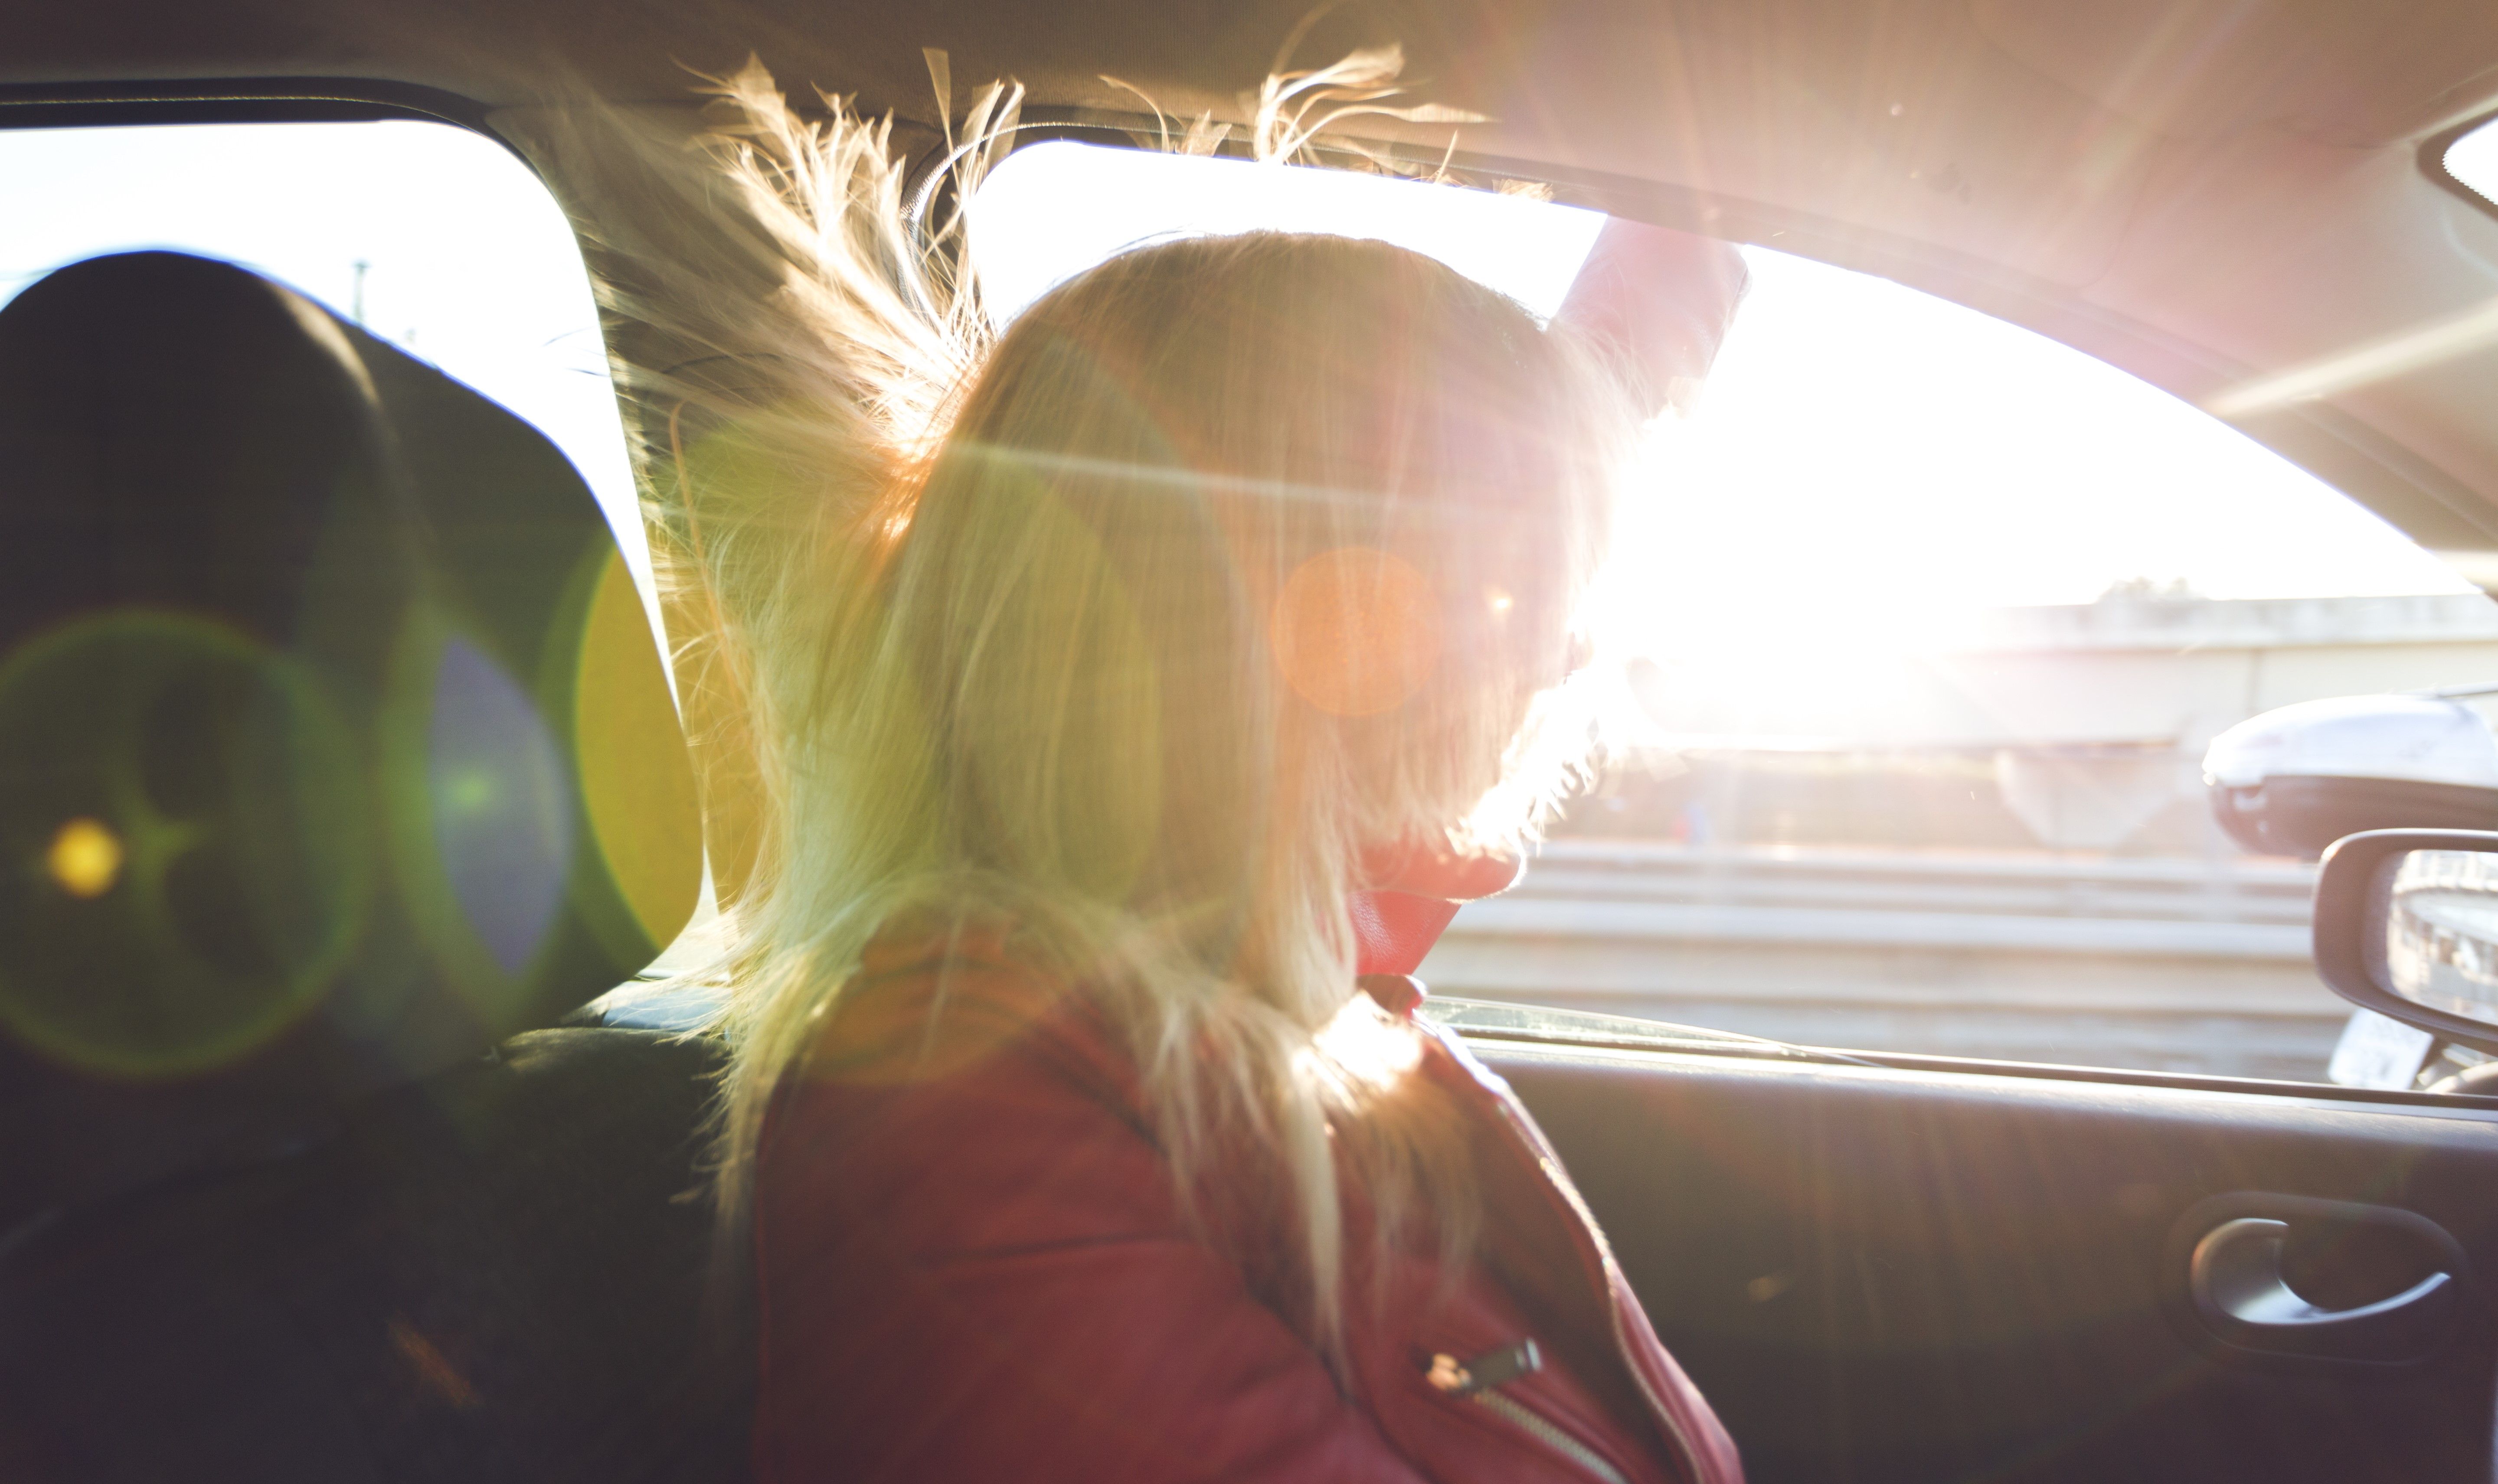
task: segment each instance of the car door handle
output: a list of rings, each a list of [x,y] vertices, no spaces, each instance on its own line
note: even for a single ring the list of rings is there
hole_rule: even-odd
[[[2458,1294],[2452,1274],[2433,1272],[2398,1294],[2373,1303],[2340,1310],[2321,1309],[2290,1289],[2282,1271],[2289,1225],[2284,1220],[2243,1216],[2215,1226],[2195,1244],[2190,1260],[2189,1286],[2195,1309],[2220,1337],[2250,1348],[2355,1359],[2395,1360],[2418,1352],[2452,1311]]]

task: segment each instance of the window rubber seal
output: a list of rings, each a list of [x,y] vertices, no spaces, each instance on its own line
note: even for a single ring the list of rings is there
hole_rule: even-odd
[[[425,86],[366,79],[288,77],[0,85],[0,130],[219,123],[352,122],[402,119],[445,123],[504,142],[487,121],[492,108],[463,95]]]

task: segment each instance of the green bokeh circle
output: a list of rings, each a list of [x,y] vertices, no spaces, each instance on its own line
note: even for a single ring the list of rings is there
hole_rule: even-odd
[[[28,643],[0,667],[0,1026],[43,1055],[87,1071],[136,1079],[173,1078],[234,1061],[317,1003],[355,947],[371,885],[368,812],[352,737],[304,667],[211,620],[146,610],[82,619]],[[82,898],[53,879],[48,853],[65,823],[83,816],[101,822],[122,844],[121,867],[107,891]]]

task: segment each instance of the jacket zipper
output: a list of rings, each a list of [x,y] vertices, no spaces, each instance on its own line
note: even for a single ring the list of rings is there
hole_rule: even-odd
[[[1511,1132],[1517,1148],[1523,1151],[1535,1164],[1546,1190],[1562,1203],[1584,1271],[1590,1269],[1605,1302],[1616,1350],[1640,1396],[1681,1456],[1684,1474],[1695,1483],[1709,1476],[1695,1444],[1635,1359],[1610,1262],[1593,1224],[1593,1216],[1562,1172],[1557,1155],[1499,1081],[1470,1056],[1453,1030],[1417,1021],[1489,1101]]]
[[[1635,1358],[1607,1255],[1595,1237],[1593,1216],[1562,1173],[1557,1155],[1543,1139],[1539,1130],[1508,1104],[1507,1098],[1495,1098],[1495,1105],[1522,1146],[1533,1155],[1548,1189],[1561,1200],[1572,1217],[1574,1242],[1580,1248],[1583,1265],[1591,1262],[1604,1293],[1616,1350],[1635,1386],[1682,1455],[1686,1472],[1695,1482],[1708,1477],[1697,1449]]]
[[[1605,1484],[1629,1484],[1612,1464],[1564,1430],[1498,1390],[1504,1384],[1541,1369],[1543,1357],[1531,1338],[1463,1362],[1446,1352],[1430,1356],[1425,1379],[1443,1394],[1466,1400],[1521,1430]]]

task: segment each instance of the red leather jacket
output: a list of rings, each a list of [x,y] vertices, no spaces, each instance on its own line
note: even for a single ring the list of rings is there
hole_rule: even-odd
[[[1650,1329],[1552,1151],[1505,1085],[1443,1032],[1429,1033],[1422,1072],[1456,1089],[1475,1127],[1487,1223],[1479,1257],[1462,1274],[1443,1274],[1434,1249],[1401,1250],[1349,1286],[1341,1373],[1331,1371],[1245,1263],[1208,1242],[1187,1216],[1145,1121],[1135,1067],[1087,1000],[1012,963],[996,941],[878,943],[813,1058],[786,1084],[766,1129],[754,1201],[763,1337],[754,1461],[761,1480],[1276,1481],[1741,1484],[1734,1444]],[[1421,953],[1393,940],[1393,922],[1428,922],[1425,947],[1447,913],[1387,901],[1388,938],[1372,913],[1364,967],[1386,968]]]

